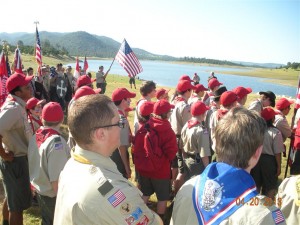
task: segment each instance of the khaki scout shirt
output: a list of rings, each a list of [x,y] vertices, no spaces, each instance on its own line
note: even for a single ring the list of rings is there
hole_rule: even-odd
[[[190,128],[188,128],[188,124],[186,123],[183,128],[181,134],[182,141],[183,145],[184,152],[194,155],[198,153],[199,153],[201,158],[211,155],[210,151],[210,147],[209,136],[207,129],[205,128],[200,124],[198,124]]]
[[[264,137],[262,153],[265,154],[271,155],[273,156],[279,153],[280,153],[284,152],[284,148],[283,143],[282,136],[280,132],[277,128],[273,127],[269,127],[265,133]]]
[[[247,205],[245,204],[242,206],[226,219],[221,222],[220,225],[238,225],[242,224],[249,225],[269,225],[276,224],[272,216],[272,212],[278,210],[274,205],[270,206],[271,204],[264,204],[264,196],[256,196],[259,200],[257,205]],[[198,221],[196,213],[194,209],[192,197],[193,192],[193,188],[198,177],[198,175],[185,183],[177,194],[176,197],[171,220],[170,225],[194,225],[198,224]],[[278,224],[286,224],[285,222]]]
[[[275,199],[277,200],[276,203],[283,213],[286,219],[287,224],[300,224],[300,175],[296,176],[293,176],[289,178],[284,179],[280,185],[278,191],[278,193]]]
[[[9,95],[1,108],[0,117],[0,134],[3,138],[1,139],[4,144],[6,150],[13,152],[15,157],[27,155],[29,139],[32,137],[32,130],[28,122],[27,115],[25,108],[26,103],[22,99],[18,97],[13,95]],[[11,100],[11,97],[15,99],[15,101]]]
[[[187,121],[191,118],[190,107],[185,101],[181,101],[176,104],[174,109],[171,115],[170,120],[171,126],[173,130],[176,135],[181,135],[181,132],[183,127]]]
[[[58,181],[59,175],[65,165],[67,161],[70,157],[70,149],[63,137],[59,135],[53,135],[46,139],[41,145],[39,149],[36,142],[36,134],[31,139],[29,143],[28,152],[28,157],[29,169],[30,181],[40,195],[51,197],[55,197],[56,193],[52,187],[51,182]]]
[[[104,78],[104,74],[105,76],[104,72],[99,72],[99,70],[96,74],[96,83],[104,83],[105,79]]]
[[[148,208],[142,199],[142,193],[131,183],[119,173],[115,164],[109,157],[105,157],[97,153],[84,150],[77,145],[74,154],[78,156],[83,157],[92,164],[79,162],[72,157],[67,163],[60,176],[58,193],[56,203],[54,222],[55,225],[70,224],[105,224],[109,225],[130,224],[162,224],[160,217]]]
[[[258,99],[254,101],[253,101],[248,108],[249,110],[253,110],[259,113],[260,115],[262,110],[263,110],[263,106],[261,101],[262,100]]]
[[[288,122],[285,116],[281,113],[277,115],[275,115],[274,125],[281,133],[283,138],[283,142],[285,142],[286,139],[291,136],[292,130],[288,123]]]

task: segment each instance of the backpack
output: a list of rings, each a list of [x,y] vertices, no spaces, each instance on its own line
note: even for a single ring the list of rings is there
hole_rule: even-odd
[[[294,149],[300,149],[300,119],[297,124],[297,126],[295,132],[294,142],[293,145]]]
[[[166,159],[162,150],[160,146],[160,142],[159,137],[156,130],[152,128],[149,127],[151,126],[147,123],[139,129],[136,134],[134,141],[134,156],[133,154],[135,167],[138,172],[155,172],[159,171],[162,167],[166,160]]]

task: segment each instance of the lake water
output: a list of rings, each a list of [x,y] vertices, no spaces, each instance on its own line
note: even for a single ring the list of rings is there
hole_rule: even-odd
[[[140,79],[148,80],[152,80],[160,86],[175,87],[178,81],[179,77],[184,74],[188,75],[192,78],[195,71],[200,77],[200,83],[207,87],[207,79],[210,74],[210,71],[242,71],[242,69],[230,68],[223,67],[203,66],[188,64],[178,64],[166,62],[156,61],[140,61],[143,68],[143,72],[138,75]],[[269,90],[273,91],[276,95],[280,95],[289,96],[294,98],[296,95],[296,88],[267,82],[265,78],[259,78],[226,74],[219,73],[215,73],[215,75],[218,79],[221,82],[230,90],[238,86],[251,87],[254,93],[261,91],[265,91]],[[98,71],[99,66],[103,64],[105,72],[108,69],[112,61],[110,60],[88,60],[89,67],[89,71]],[[120,65],[116,60],[111,69],[110,74],[117,74],[127,76],[126,72]],[[68,64],[75,68],[75,63],[71,64]],[[79,64],[83,67],[83,62]]]

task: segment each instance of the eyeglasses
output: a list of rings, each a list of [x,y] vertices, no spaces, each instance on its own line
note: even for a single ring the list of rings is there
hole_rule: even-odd
[[[125,122],[121,121],[119,121],[119,122],[115,124],[107,125],[103,126],[95,127],[92,129],[104,128],[113,127],[114,126],[118,126],[120,128],[124,128],[125,126]]]

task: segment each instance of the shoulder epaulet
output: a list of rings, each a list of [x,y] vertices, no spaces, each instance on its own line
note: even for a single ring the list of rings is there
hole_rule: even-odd
[[[54,140],[54,142],[61,142],[61,138],[59,137],[55,137]]]

